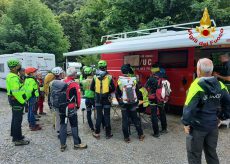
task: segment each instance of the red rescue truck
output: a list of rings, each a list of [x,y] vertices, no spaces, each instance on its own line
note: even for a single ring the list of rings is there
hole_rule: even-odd
[[[113,75],[115,82],[121,74],[120,69],[122,65],[128,63],[135,68],[135,72],[142,83],[145,83],[150,75],[150,71],[151,65],[157,62],[165,69],[168,76],[169,82],[170,80],[172,92],[170,97],[169,104],[175,106],[183,106],[185,99],[187,90],[195,77],[196,68],[196,64],[199,58],[207,57],[213,60],[215,65],[218,65],[218,56],[226,52],[230,52],[230,26],[220,27],[215,28],[215,30],[206,29],[207,31],[198,31],[193,27],[199,26],[200,22],[192,22],[190,23],[180,24],[162,27],[115,34],[103,36],[102,39],[103,45],[87,49],[65,53],[64,56],[71,56],[86,55],[101,54],[101,59],[106,60],[108,64],[108,72]],[[210,36],[203,37],[202,32],[206,34],[209,32]],[[214,27],[216,26],[214,20],[211,20]]]

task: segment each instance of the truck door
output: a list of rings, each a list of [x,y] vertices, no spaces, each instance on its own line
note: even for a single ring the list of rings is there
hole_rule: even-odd
[[[193,79],[194,73],[194,48],[185,48],[187,49],[163,50],[159,51],[158,54],[158,61],[161,66],[166,69],[166,72],[168,77],[169,83],[170,81],[172,91],[169,103],[171,105],[179,106],[183,106],[185,101],[187,89],[188,89]]]

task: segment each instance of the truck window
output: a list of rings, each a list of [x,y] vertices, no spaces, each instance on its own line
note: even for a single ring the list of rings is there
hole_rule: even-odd
[[[184,50],[181,50],[177,51],[160,51],[158,54],[158,61],[160,65],[164,68],[186,68],[188,63],[188,51]]]
[[[130,64],[132,66],[136,66],[136,67],[140,66],[140,56],[138,55],[126,55],[128,56],[124,56],[124,64]]]
[[[4,70],[4,63],[0,63],[0,72],[2,72],[3,74]]]

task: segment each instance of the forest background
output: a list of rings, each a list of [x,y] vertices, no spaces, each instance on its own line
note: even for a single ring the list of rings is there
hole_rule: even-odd
[[[43,52],[55,54],[57,63],[64,62],[63,53],[71,51],[78,50],[103,44],[100,42],[101,36],[108,34],[131,31],[140,29],[144,29],[162,26],[195,21],[199,21],[202,15],[204,8],[207,7],[210,15],[216,22],[217,26],[223,26],[230,25],[230,5],[229,0],[0,0],[0,54],[20,52]],[[74,57],[71,59],[81,62],[86,65],[95,64],[99,58],[99,54],[92,56],[84,56]]]

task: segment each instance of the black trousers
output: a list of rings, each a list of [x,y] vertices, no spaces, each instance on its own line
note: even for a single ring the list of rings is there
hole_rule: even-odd
[[[73,110],[69,110],[68,117],[68,121],[70,122],[72,135],[73,137],[74,144],[76,145],[81,143],[81,140],[79,136],[78,125],[78,120],[77,111]],[[65,124],[65,120],[66,116],[64,113],[60,113],[60,131],[59,129],[60,139],[61,145],[65,145],[66,144],[67,134],[67,124]]]
[[[97,114],[96,123],[95,127],[96,129],[95,133],[98,134],[100,133],[100,128],[102,123],[103,125],[103,121],[104,119],[104,123],[106,132],[106,136],[109,136],[111,134],[111,130],[110,115],[110,107],[112,106],[108,105],[96,104],[96,110]]]
[[[214,130],[208,132],[195,130],[196,129],[192,129],[189,135],[187,135],[186,139],[186,143],[188,162],[190,164],[201,164],[202,154],[202,150],[204,150],[204,152],[207,164],[219,164],[219,160],[217,155],[216,150],[218,138],[218,129],[214,129]]]
[[[151,110],[151,116],[152,126],[154,133],[155,134],[159,134],[158,116],[157,110],[157,106],[156,105],[152,105],[150,106]],[[166,130],[167,128],[167,122],[165,109],[162,107],[158,107],[159,109],[159,114],[162,130]]]
[[[12,112],[11,129],[11,136],[13,137],[13,141],[17,141],[22,140],[22,128],[21,128],[23,117],[23,112],[24,106],[18,102],[16,101],[18,100],[13,100],[9,97],[8,99],[10,104],[12,108]]]
[[[138,135],[139,136],[143,135],[143,131],[141,125],[140,120],[137,115],[137,111],[135,110],[131,110],[134,109],[132,106],[124,105],[126,106],[122,107],[121,114],[122,112],[122,127],[124,138],[129,138],[129,129],[128,131],[129,123],[129,118],[131,119],[134,124],[135,127],[137,131]]]
[[[86,98],[85,103],[87,111],[87,118],[88,124],[91,130],[94,130],[94,127],[91,115],[92,115],[92,111],[95,107],[95,103],[94,99],[90,98]]]

